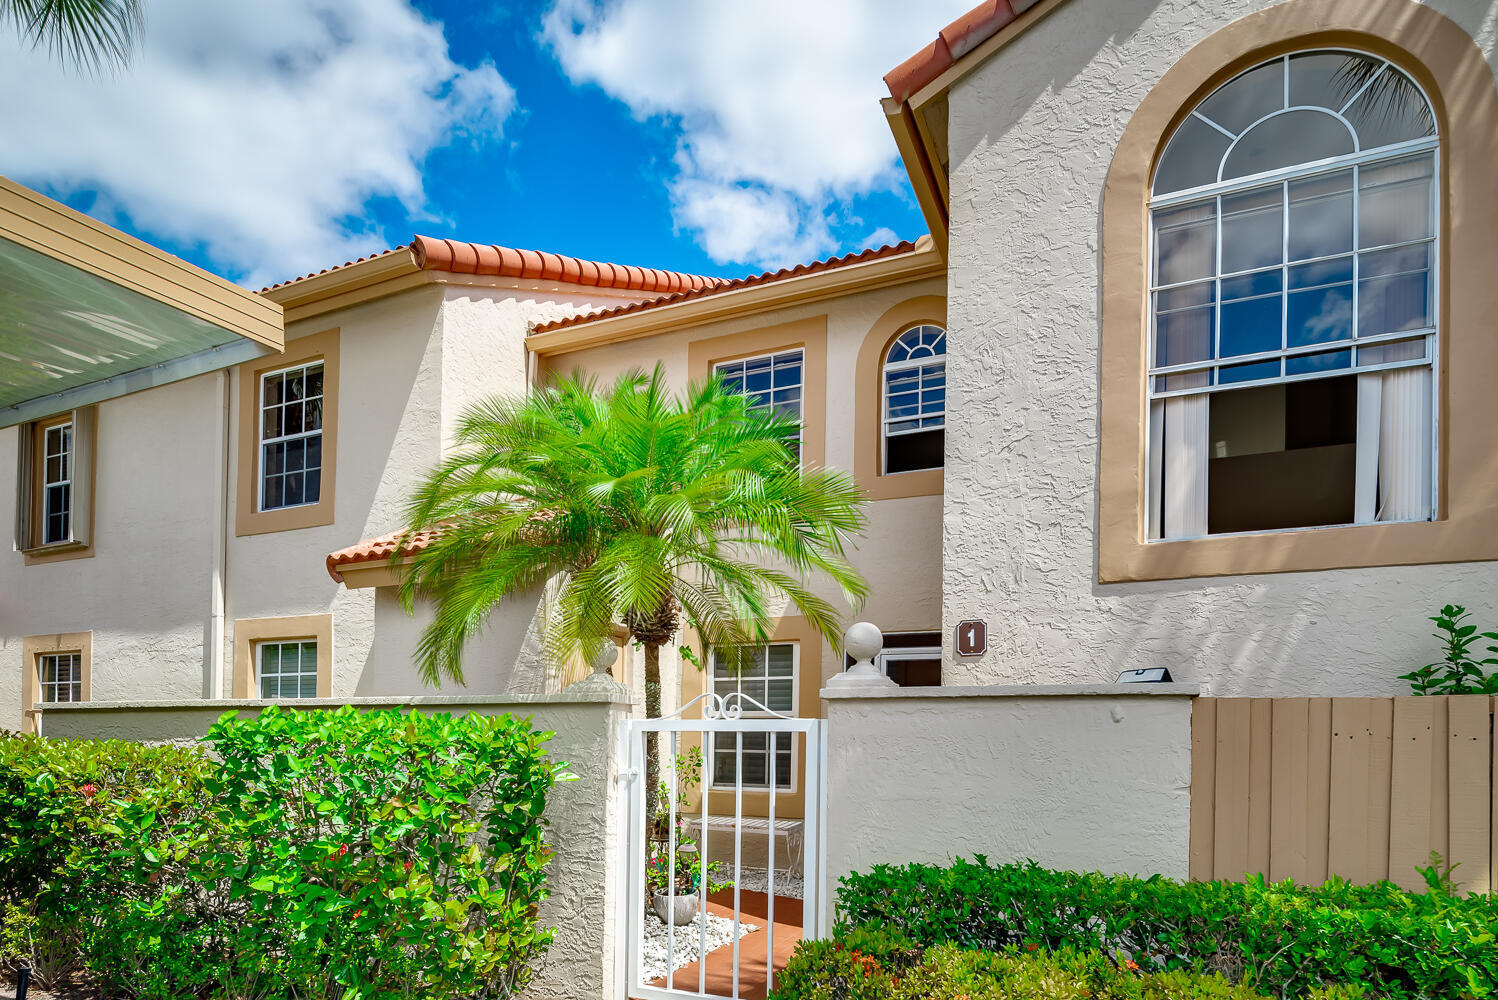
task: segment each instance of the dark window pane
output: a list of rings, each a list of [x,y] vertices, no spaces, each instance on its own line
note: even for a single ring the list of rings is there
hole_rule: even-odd
[[[1223,273],[1243,271],[1279,264],[1283,256],[1283,212],[1281,187],[1277,185],[1271,188],[1259,189],[1222,198],[1222,244],[1221,253]]]
[[[283,477],[279,475],[268,475],[265,480],[263,495],[263,509],[272,509],[284,506],[283,495]]]
[[[314,397],[321,396],[323,392],[323,367],[320,365],[308,370],[307,377],[306,394],[309,398]]]
[[[303,488],[304,478],[301,473],[288,473],[284,480],[284,502],[286,506],[296,505],[303,502]]]
[[[1284,67],[1279,59],[1239,75],[1217,90],[1198,106],[1198,112],[1234,134],[1241,133],[1256,121],[1268,114],[1284,107]]]
[[[308,400],[304,405],[304,429],[308,431],[319,430],[322,426],[322,416],[323,402],[321,398]]]
[[[1387,164],[1361,168],[1359,178],[1360,197],[1358,226],[1360,247],[1367,248],[1425,239],[1432,235],[1433,216],[1432,197],[1433,163],[1430,154],[1404,159]]]
[[[283,415],[283,432],[288,435],[301,433],[303,429],[303,408],[301,403],[294,403],[285,405]]]
[[[1353,139],[1346,126],[1331,115],[1320,111],[1288,111],[1256,126],[1239,140],[1225,161],[1222,174],[1224,180],[1348,154],[1354,152]]]
[[[885,450],[885,472],[890,474],[928,469],[941,469],[944,464],[944,428],[909,433],[886,437]]]
[[[1289,255],[1291,260],[1329,256],[1352,250],[1353,223],[1352,172],[1347,170],[1290,183],[1289,228]]]
[[[1156,171],[1153,191],[1157,194],[1164,194],[1215,183],[1222,157],[1229,145],[1229,138],[1196,117],[1189,117],[1184,121],[1170,140]]]
[[[1276,377],[1280,374],[1280,362],[1276,360],[1262,362],[1227,366],[1220,369],[1218,377],[1219,384],[1228,384],[1251,381]]]
[[[303,474],[303,503],[317,503],[320,498],[320,469],[312,469]]]
[[[282,402],[284,379],[284,375],[272,375],[265,378],[263,384],[263,403],[268,406]]]
[[[1209,202],[1154,213],[1156,266],[1155,284],[1170,285],[1212,277],[1216,266],[1216,226],[1215,203]]]
[[[1363,149],[1372,149],[1434,134],[1434,121],[1428,104],[1408,77],[1390,67],[1385,70],[1344,113],[1357,131]]]
[[[274,475],[283,472],[285,467],[285,443],[264,445],[264,470],[267,475]]]
[[[282,432],[281,416],[282,412],[281,407],[272,407],[266,409],[263,414],[263,438],[269,439],[281,436]]]
[[[1322,352],[1313,354],[1292,356],[1286,359],[1286,375],[1300,375],[1349,368],[1351,364],[1351,349],[1345,349],[1340,351]]]
[[[1210,359],[1212,355],[1215,325],[1215,285],[1212,281],[1156,293],[1156,366],[1171,366]]]

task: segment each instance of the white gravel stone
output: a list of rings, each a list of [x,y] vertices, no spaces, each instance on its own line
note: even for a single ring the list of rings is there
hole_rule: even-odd
[[[776,870],[774,882],[774,892],[777,897],[804,898],[803,880],[799,877],[788,876],[784,871]],[[768,893],[769,887],[768,875],[763,869],[746,868],[741,869],[738,884],[742,890]]]
[[[676,926],[674,935],[673,966],[678,969],[697,960],[702,940],[700,921],[706,917],[706,954],[734,942],[733,920],[709,914],[700,914],[691,923]],[[649,983],[667,975],[668,927],[652,914],[645,916],[641,962],[644,983]],[[757,925],[740,922],[740,937],[759,929]]]

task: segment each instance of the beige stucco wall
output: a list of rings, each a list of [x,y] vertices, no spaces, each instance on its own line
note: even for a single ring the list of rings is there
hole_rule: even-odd
[[[953,87],[950,100],[951,187],[949,418],[944,530],[944,617],[949,645],[955,622],[974,617],[989,621],[989,653],[973,660],[947,655],[946,677],[956,683],[1110,681],[1121,669],[1166,664],[1179,680],[1203,683],[1222,695],[1396,694],[1408,690],[1395,676],[1438,656],[1426,617],[1444,602],[1467,603],[1485,626],[1498,624],[1498,564],[1482,563],[1346,570],[1100,586],[1096,581],[1099,295],[1099,208],[1113,150],[1135,108],[1175,58],[1224,24],[1269,4],[1253,0],[1232,0],[1206,5],[1186,0],[1070,0]],[[1428,4],[1465,27],[1492,63],[1498,8],[1480,0],[1445,0]]]
[[[828,700],[828,892],[842,875],[881,863],[944,863],[982,853],[995,863],[1033,860],[1045,867],[1186,878],[1189,870],[1190,690],[1170,684],[1171,693],[1090,689],[957,687],[889,692],[872,696],[832,690],[822,692]]]
[[[617,749],[624,722],[633,713],[628,692],[615,686],[590,684],[549,696],[496,699],[477,696],[354,700],[360,709],[410,708],[429,713],[512,715],[532,718],[534,728],[555,733],[546,748],[552,762],[565,763],[576,779],[559,783],[548,796],[546,837],[556,852],[547,879],[552,896],[542,905],[541,920],[557,929],[557,936],[527,997],[536,1000],[602,999],[612,997],[616,979],[614,946],[623,880],[624,849],[620,833],[627,786],[618,781]],[[201,736],[223,711],[245,705],[245,715],[258,711],[266,702],[219,701],[195,704],[120,704],[113,706],[68,706],[43,713],[42,731],[50,737],[189,742]],[[308,708],[335,708],[344,701],[324,699],[298,704]]]

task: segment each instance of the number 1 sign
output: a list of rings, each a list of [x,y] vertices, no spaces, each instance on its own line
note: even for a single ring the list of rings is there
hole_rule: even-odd
[[[967,656],[974,656],[983,654],[986,650],[986,622],[979,620],[967,620],[961,622],[957,625],[955,647],[958,655]]]

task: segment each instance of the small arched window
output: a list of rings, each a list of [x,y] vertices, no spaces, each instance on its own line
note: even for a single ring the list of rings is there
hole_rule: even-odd
[[[894,340],[885,356],[882,373],[883,421],[883,471],[887,474],[942,468],[944,453],[946,331],[937,325],[919,325],[904,331]]]
[[[1437,135],[1431,105],[1412,79],[1386,60],[1350,51],[1313,51],[1276,58],[1232,78],[1191,110],[1169,139],[1154,174],[1152,193],[1151,338],[1149,361],[1151,537],[1164,539],[1328,525],[1429,519],[1434,508],[1434,367],[1436,344]]]

